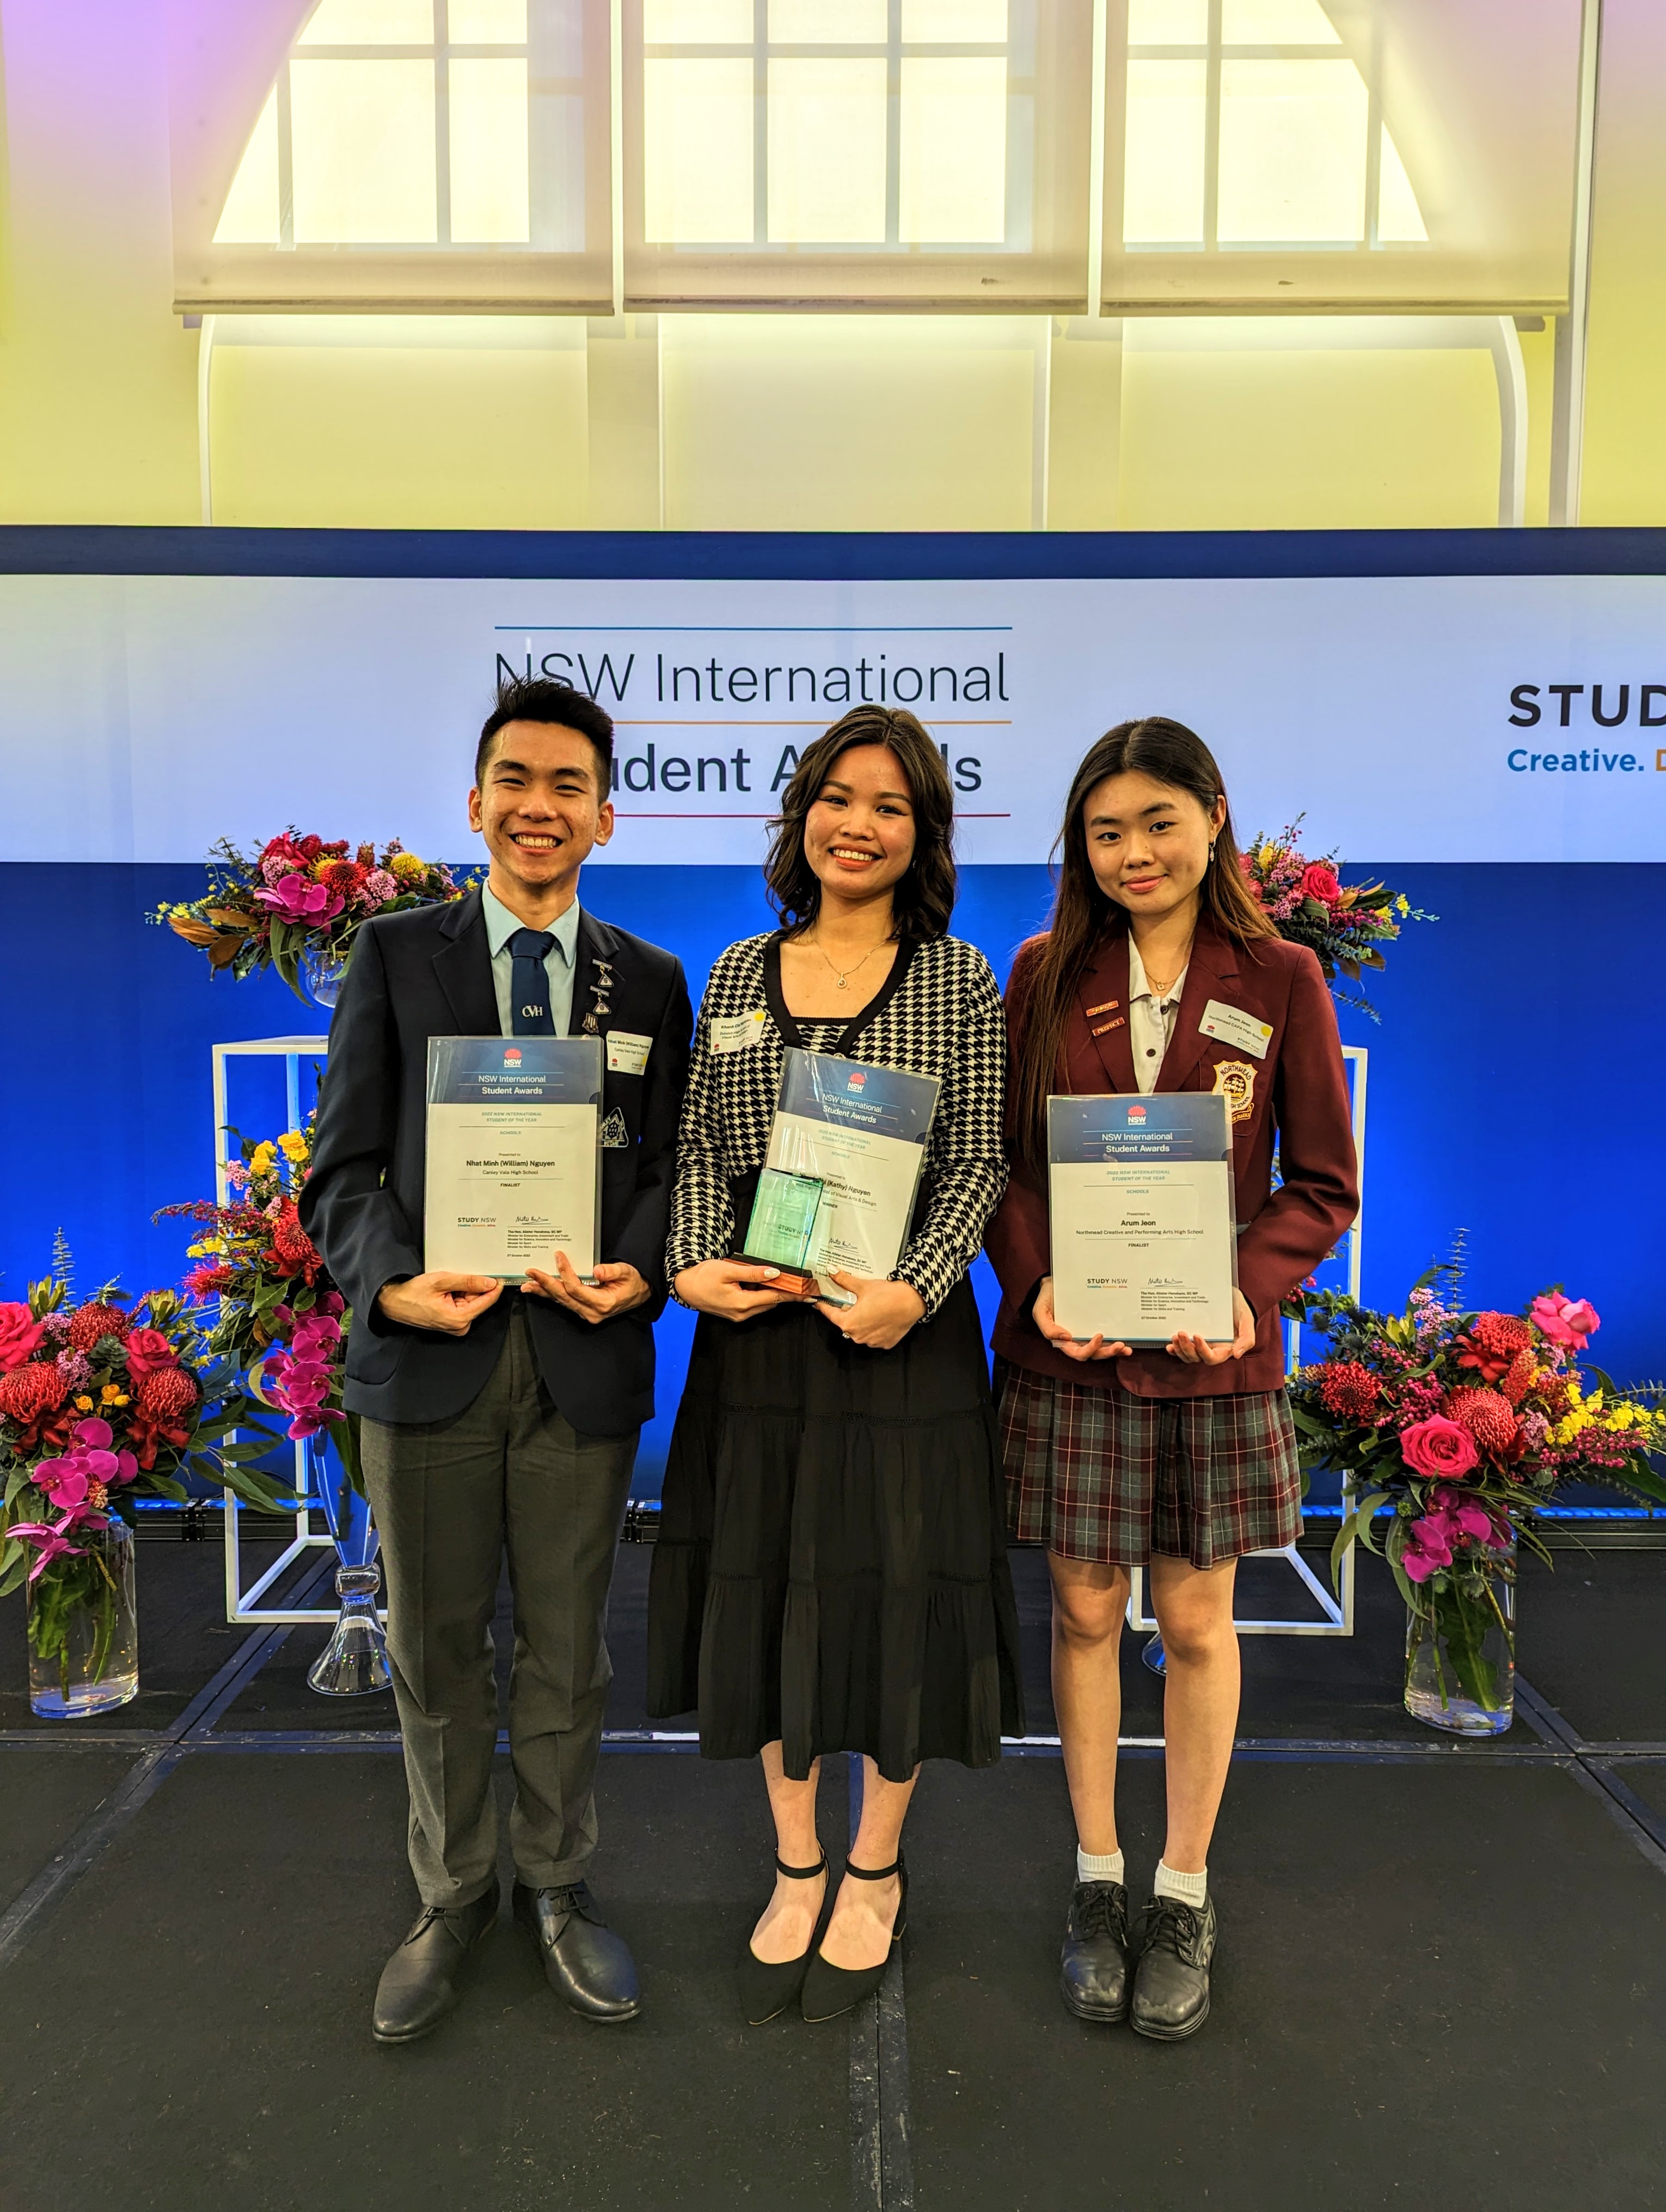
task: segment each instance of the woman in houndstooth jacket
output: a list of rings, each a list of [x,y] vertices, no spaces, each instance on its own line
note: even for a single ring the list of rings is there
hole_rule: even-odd
[[[945,933],[955,896],[952,791],[938,749],[912,715],[872,707],[854,710],[809,748],[787,790],[766,875],[783,929],[730,946],[714,967],[698,1018],[672,1210],[666,1269],[678,1298],[702,1314],[667,1466],[649,1609],[649,1710],[660,1717],[697,1709],[706,1757],[761,1756],[776,1831],[778,1881],[740,1964],[746,2017],[762,2023],[800,1996],[807,2019],[832,2017],[876,1986],[906,1917],[900,1831],[921,1761],[940,1756],[977,1766],[998,1759],[1002,1732],[1021,1732],[1016,1620],[1005,1550],[1001,1483],[982,1334],[966,1275],[1006,1178],[1002,1130],[1006,1044],[1000,996],[982,955]],[[836,1276],[855,1302],[843,1308],[787,1294],[768,1269],[731,1258],[742,1247],[787,1046],[939,1077],[941,1085],[909,1234],[891,1279]],[[827,1869],[816,1834],[818,1755],[843,1750],[864,1755],[860,1826],[819,1948]]]

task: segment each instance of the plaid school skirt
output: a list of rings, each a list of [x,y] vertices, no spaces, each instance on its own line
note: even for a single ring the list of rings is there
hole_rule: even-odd
[[[1207,1569],[1254,1551],[1287,1547],[1302,1534],[1300,1478],[1295,1436],[1286,1392],[1147,1400],[1116,1383],[1092,1386],[1037,1375],[998,1358],[994,1373],[1011,1538],[1087,1562],[1143,1566],[1153,1553]]]

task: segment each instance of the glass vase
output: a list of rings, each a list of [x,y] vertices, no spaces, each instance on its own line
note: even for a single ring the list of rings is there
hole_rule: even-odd
[[[83,1717],[115,1709],[136,1698],[139,1688],[133,1531],[112,1514],[105,1528],[86,1528],[75,1533],[79,1553],[55,1558],[28,1591],[27,1632],[31,1711],[40,1717],[58,1720]]]
[[[337,1002],[347,969],[347,957],[331,950],[307,948],[301,954],[299,965],[302,984],[313,1002],[322,1009],[332,1010]]]
[[[320,1696],[357,1696],[380,1692],[392,1686],[385,1635],[376,1603],[380,1583],[378,1536],[367,1499],[354,1487],[343,1458],[325,1433],[307,1439],[306,1452],[309,1498],[325,1515],[338,1562],[334,1583],[340,1608],[331,1638],[307,1675],[308,1686]]]
[[[1463,1736],[1490,1736],[1507,1730],[1513,1718],[1515,1660],[1515,1545],[1493,1547],[1475,1544],[1455,1556],[1452,1565],[1420,1586],[1408,1617],[1405,1705],[1408,1712],[1428,1725]]]

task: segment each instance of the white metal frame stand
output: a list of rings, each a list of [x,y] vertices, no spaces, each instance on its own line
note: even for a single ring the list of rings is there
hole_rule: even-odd
[[[1339,1589],[1334,1595],[1294,1547],[1252,1553],[1250,1557],[1286,1559],[1321,1609],[1317,1621],[1274,1618],[1235,1621],[1238,1634],[1351,1638],[1354,1632],[1354,1553],[1352,1546],[1341,1562]],[[1347,1234],[1347,1293],[1357,1301],[1361,1294],[1362,1241],[1368,1048],[1343,1047],[1343,1057],[1352,1076],[1352,1124],[1359,1174],[1362,1206]],[[1137,1565],[1131,1570],[1128,1616],[1130,1627],[1145,1632],[1158,1628],[1156,1618],[1146,1612],[1144,1570]],[[1300,1324],[1286,1321],[1285,1329],[1287,1372],[1299,1364]],[[1346,1485],[1342,1497],[1346,1511],[1350,1492]]]
[[[241,1587],[239,1500],[228,1488],[224,1492],[224,1541],[226,1616],[228,1622],[268,1626],[335,1622],[338,1607],[302,1608],[263,1605],[260,1601],[293,1565],[313,1551],[333,1549],[331,1535],[313,1533],[306,1508],[295,1511],[294,1535],[277,1558],[246,1591]],[[300,1066],[302,1060],[327,1054],[327,1037],[297,1036],[216,1044],[211,1048],[216,1192],[218,1201],[224,1206],[231,1196],[225,1138],[228,1118],[228,1060],[233,1058],[281,1058],[285,1060],[288,1127],[298,1127],[301,1120]],[[304,1446],[295,1443],[296,1490],[304,1493],[306,1478]]]

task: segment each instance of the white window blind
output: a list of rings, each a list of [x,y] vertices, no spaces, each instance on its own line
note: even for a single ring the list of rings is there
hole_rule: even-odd
[[[1105,313],[1242,307],[1438,307],[1554,312],[1566,303],[1575,142],[1580,0],[1110,0],[1109,31],[1102,301]]]
[[[1091,0],[624,0],[625,297],[631,307],[795,306],[1070,310],[1085,303],[1091,110]]]
[[[426,313],[520,307],[566,313],[608,313],[612,304],[609,9],[604,0],[239,0],[240,40],[213,28],[208,0],[174,0],[171,41],[177,305],[182,309],[356,307]]]

